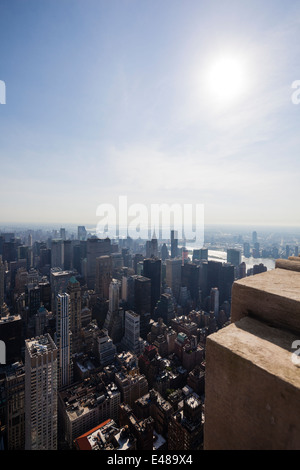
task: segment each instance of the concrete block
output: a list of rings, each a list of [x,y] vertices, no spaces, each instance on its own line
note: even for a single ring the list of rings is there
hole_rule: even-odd
[[[205,411],[204,450],[300,450],[300,365],[293,364],[292,355],[295,351],[292,346],[295,340],[300,340],[300,336],[269,326],[249,317],[245,317],[238,321],[207,337],[206,352]]]
[[[246,316],[258,319],[271,325],[281,328],[293,331],[300,334],[300,272],[294,271],[287,269],[276,269],[256,275],[247,277],[233,283],[232,291],[231,322],[235,322]]]

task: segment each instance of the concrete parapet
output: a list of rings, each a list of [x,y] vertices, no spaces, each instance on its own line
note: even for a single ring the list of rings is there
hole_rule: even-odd
[[[255,450],[300,449],[300,366],[292,362],[293,342],[300,339],[297,335],[268,326],[252,318],[246,317],[207,337],[206,356],[205,410],[204,450]]]

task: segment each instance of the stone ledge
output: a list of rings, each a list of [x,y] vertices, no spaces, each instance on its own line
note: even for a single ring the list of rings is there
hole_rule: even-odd
[[[218,331],[207,338],[206,353],[205,415],[204,450],[270,449],[300,449],[300,367],[292,363],[292,343],[296,340],[300,340],[299,336],[266,325],[252,318],[247,317]]]
[[[280,259],[276,260],[275,264],[275,268],[278,268],[290,270],[300,272],[300,258],[299,258],[292,257],[287,260],[285,259]]]
[[[293,331],[300,335],[300,272],[284,269],[276,269],[244,278],[234,282],[232,289],[231,322],[235,322],[246,316],[253,317],[277,327]],[[297,263],[292,260],[291,263]]]

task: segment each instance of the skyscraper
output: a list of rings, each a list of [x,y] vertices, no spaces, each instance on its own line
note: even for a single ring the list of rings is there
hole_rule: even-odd
[[[244,248],[244,256],[247,258],[251,257],[250,256],[250,244],[247,242],[245,242],[243,246]]]
[[[87,251],[86,255],[87,261],[87,285],[89,289],[95,289],[96,271],[96,259],[101,256],[105,255],[109,255],[111,252],[111,243],[109,238],[104,239],[92,238],[87,239]]]
[[[98,295],[102,298],[108,299],[109,295],[109,287],[112,280],[112,258],[108,255],[97,257],[96,262],[96,271],[95,290]]]
[[[72,369],[71,346],[71,341],[70,316],[71,311],[70,296],[66,293],[58,294],[57,298],[55,342],[58,349],[58,388],[59,388],[72,384]]]
[[[178,255],[178,235],[177,231],[172,230],[171,233],[171,258],[176,258]]]
[[[73,276],[69,280],[66,291],[69,296],[70,310],[70,327],[72,334],[72,353],[79,352],[80,348],[80,340],[81,318],[82,303],[81,300],[81,289],[79,281]]]
[[[134,311],[140,315],[140,329],[141,337],[145,339],[148,332],[149,325],[150,321],[151,303],[151,280],[144,276],[139,276],[134,276]]]
[[[86,240],[86,234],[87,236],[86,228],[83,226],[78,226],[78,239],[83,241]]]
[[[53,239],[51,245],[51,267],[54,268],[59,268],[64,269],[64,245],[63,240],[57,239]]]
[[[25,344],[25,450],[57,450],[57,347],[48,333],[47,335],[30,339],[26,339]]]
[[[218,316],[219,310],[219,290],[216,286],[215,288],[212,288],[210,292],[210,311],[213,311],[217,319]]]
[[[1,308],[4,302],[4,291],[5,273],[5,266],[3,262],[2,261],[2,257],[0,254],[0,308]]]
[[[181,282],[181,274],[182,260],[180,259],[167,259],[166,262],[166,283],[168,287],[170,287],[175,298],[178,302],[180,292]]]
[[[229,263],[237,267],[240,265],[241,261],[241,254],[240,250],[234,249],[227,249],[227,263]]]
[[[125,333],[123,338],[122,343],[127,349],[135,354],[140,354],[141,343],[140,342],[140,316],[136,313],[130,310],[125,312]]]
[[[160,297],[161,291],[161,259],[149,258],[151,259],[145,259],[143,263],[143,275],[151,280],[151,313],[153,313],[155,307]]]
[[[119,303],[121,282],[115,279],[113,279],[110,284],[109,289],[109,306],[107,314],[104,323],[104,327],[108,332],[108,334],[114,343],[120,342],[123,336],[124,322],[124,316],[122,308],[119,308]]]

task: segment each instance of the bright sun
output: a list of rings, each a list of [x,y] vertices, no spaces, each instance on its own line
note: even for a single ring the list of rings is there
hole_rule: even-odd
[[[207,79],[207,84],[210,91],[216,101],[221,104],[224,103],[230,104],[240,96],[244,92],[246,85],[246,75],[242,60],[231,56],[222,56],[213,62],[208,70]]]

